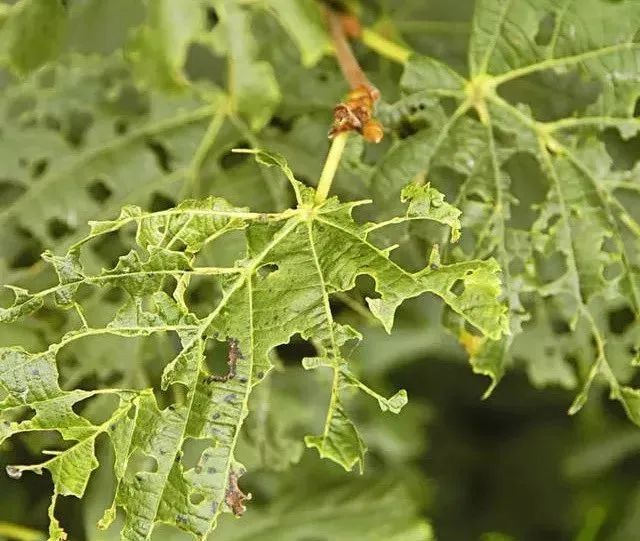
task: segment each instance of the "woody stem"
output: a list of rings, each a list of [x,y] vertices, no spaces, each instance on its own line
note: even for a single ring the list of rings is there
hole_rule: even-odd
[[[352,50],[345,33],[340,15],[328,7],[326,10],[329,29],[335,49],[335,53],[342,72],[350,87],[354,89],[361,87],[371,88],[372,86],[366,75],[360,65]]]

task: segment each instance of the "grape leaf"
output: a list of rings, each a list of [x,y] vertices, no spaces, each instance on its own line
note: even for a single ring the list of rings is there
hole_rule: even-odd
[[[325,53],[330,50],[330,44],[327,33],[321,22],[320,9],[317,3],[312,0],[303,0],[293,3],[282,0],[268,0],[267,5],[275,14],[280,23],[294,41],[300,52],[303,65],[310,66],[316,64]]]
[[[206,100],[192,94],[177,97],[139,93],[134,90],[121,62],[114,59],[103,62],[76,59],[69,65],[60,64],[51,68],[48,75],[57,81],[55,88],[48,88],[45,75],[34,76],[6,90],[2,98],[1,106],[8,125],[2,136],[3,177],[14,190],[14,196],[6,198],[0,211],[2,254],[12,265],[24,249],[24,230],[43,246],[51,248],[69,244],[79,237],[78,226],[88,220],[111,215],[126,202],[147,204],[155,193],[174,197],[193,164],[193,156],[206,130],[206,124],[218,107],[223,107],[220,94],[214,93]],[[56,122],[57,130],[50,127],[52,122]]]
[[[187,80],[182,70],[186,60],[189,45],[204,31],[204,12],[200,0],[155,0],[147,3],[148,19],[144,25],[137,29],[127,48],[127,55],[135,73],[144,81],[153,86],[173,90],[187,86]]]
[[[349,470],[363,462],[365,445],[342,400],[347,389],[360,389],[375,399],[382,410],[398,413],[407,400],[403,390],[387,400],[364,384],[349,370],[346,343],[360,338],[357,330],[335,322],[330,303],[331,295],[354,288],[356,277],[364,273],[374,278],[378,297],[367,300],[371,311],[390,332],[396,309],[403,301],[426,292],[436,294],[479,331],[496,340],[507,330],[504,307],[499,303],[499,270],[494,261],[472,261],[407,272],[390,259],[390,249],[376,246],[367,237],[377,225],[356,223],[351,211],[366,202],[341,203],[335,198],[316,205],[314,190],[298,183],[281,157],[258,152],[260,163],[280,166],[294,189],[299,206],[276,214],[255,213],[213,197],[185,201],[176,208],[148,213],[135,206],[125,207],[116,220],[93,222],[90,234],[76,243],[64,257],[46,254],[45,260],[55,268],[60,283],[38,293],[18,292],[13,306],[0,311],[0,320],[12,320],[38,309],[41,301],[53,297],[59,306],[77,311],[82,325],[40,354],[4,347],[0,384],[9,394],[0,407],[4,439],[27,430],[57,430],[70,445],[39,464],[10,466],[7,472],[16,479],[24,472],[49,470],[55,483],[51,510],[52,538],[63,538],[55,523],[55,505],[58,495],[83,496],[92,471],[98,466],[94,443],[99,434],[109,434],[115,453],[116,496],[99,525],[104,528],[111,524],[119,507],[126,512],[122,535],[129,539],[149,539],[156,522],[168,523],[204,539],[225,511],[242,514],[247,498],[237,483],[245,468],[234,458],[240,430],[247,414],[250,392],[273,370],[269,352],[296,334],[313,341],[319,356],[305,361],[306,368],[327,367],[334,373],[324,430],[306,439],[306,444]],[[161,408],[152,389],[60,390],[55,356],[69,344],[96,335],[143,337],[159,333],[175,333],[181,349],[163,369],[161,390],[185,389],[171,405]],[[113,267],[92,275],[82,262],[83,247],[99,237],[135,224],[137,248],[121,256]],[[458,214],[432,187],[416,187],[406,192],[408,211],[397,220],[432,220],[458,227]],[[127,294],[114,318],[105,325],[93,325],[84,314],[79,286],[121,288]],[[197,266],[197,255],[207,244],[235,230],[245,233],[246,255],[232,267]],[[189,307],[189,282],[197,276],[219,281],[222,294],[212,311],[198,317]],[[102,393],[116,394],[120,404],[103,423],[95,424],[74,412],[73,405]],[[209,375],[204,362],[206,344],[216,340],[229,342],[229,374],[225,377]],[[182,466],[183,446],[192,439],[206,444],[195,467]],[[33,408],[36,416],[26,421],[11,420],[17,407]],[[130,464],[136,455],[152,460],[150,469],[140,470]]]
[[[39,67],[57,56],[61,49],[66,35],[67,20],[65,8],[61,0],[20,0],[11,6],[1,5],[0,10],[0,57],[3,63],[7,63],[19,73],[27,73]]]
[[[414,134],[396,143],[371,174],[372,189],[388,198],[387,213],[403,186],[402,176],[423,174],[436,188],[450,172],[461,177],[454,202],[462,211],[464,232],[460,243],[446,250],[448,260],[495,256],[503,271],[504,297],[510,308],[510,331],[499,342],[469,334],[461,323],[452,323],[476,370],[493,378],[489,394],[519,351],[534,339],[555,341],[553,328],[528,321],[545,300],[560,299],[565,308],[551,317],[572,329],[587,327],[592,338],[590,369],[579,378],[581,390],[570,411],[580,409],[594,380],[601,374],[609,385],[613,397],[621,401],[633,420],[636,416],[632,390],[624,387],[637,343],[625,351],[607,345],[614,339],[606,325],[606,312],[618,303],[627,303],[635,315],[635,328],[640,312],[638,225],[621,197],[624,190],[633,190],[634,173],[615,171],[599,132],[614,127],[624,141],[638,133],[639,123],[633,112],[640,90],[636,73],[640,58],[637,30],[640,25],[640,6],[635,2],[479,0],[476,4],[469,45],[469,79],[434,59],[414,55],[407,64],[402,80],[404,97],[389,109],[387,124],[408,123],[418,128]],[[543,80],[556,82],[574,75],[597,85],[597,94],[583,103],[567,103],[554,107],[552,92],[544,103],[527,103],[529,95],[519,91],[519,84],[539,84]],[[531,375],[545,373],[545,382],[574,386],[578,378],[565,361],[576,356],[561,348],[549,362],[544,356],[517,355],[531,365]],[[518,167],[531,167],[540,185],[529,189],[541,194],[539,202],[528,210],[520,206]],[[454,107],[443,106],[451,98],[457,103]]]
[[[220,22],[212,31],[209,40],[217,52],[227,55],[229,76],[228,87],[232,100],[231,107],[242,117],[247,119],[252,129],[257,131],[264,127],[272,115],[281,98],[280,90],[272,67],[268,62],[256,59],[258,46],[250,28],[252,13],[232,0],[210,0],[220,18]]]

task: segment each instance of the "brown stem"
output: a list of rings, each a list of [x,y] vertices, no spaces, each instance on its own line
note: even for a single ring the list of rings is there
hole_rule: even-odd
[[[343,24],[342,15],[328,7],[325,7],[330,32],[334,44],[336,56],[342,72],[349,85],[353,89],[364,87],[369,90],[373,97],[379,94],[376,88],[373,86],[360,66],[353,52],[346,36]]]
[[[334,45],[336,56],[342,72],[351,89],[344,102],[338,104],[334,109],[334,121],[329,134],[330,139],[347,132],[356,131],[368,142],[377,143],[381,141],[384,133],[381,125],[374,117],[375,102],[380,98],[380,93],[369,80],[359,64],[352,50],[348,40],[348,36],[358,36],[361,31],[360,23],[354,15],[337,11],[330,6],[325,5],[325,11],[329,29]]]

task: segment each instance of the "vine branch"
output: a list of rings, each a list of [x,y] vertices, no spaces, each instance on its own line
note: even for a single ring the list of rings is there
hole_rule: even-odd
[[[362,30],[356,16],[336,10],[333,5],[325,3],[324,9],[338,63],[343,74],[351,89],[344,102],[339,103],[334,109],[334,121],[329,133],[332,143],[319,181],[315,201],[317,205],[324,202],[327,198],[350,132],[356,131],[368,142],[377,143],[381,141],[384,134],[382,126],[373,116],[375,103],[380,97],[380,92],[369,80],[355,56],[348,40],[349,36],[358,36]]]

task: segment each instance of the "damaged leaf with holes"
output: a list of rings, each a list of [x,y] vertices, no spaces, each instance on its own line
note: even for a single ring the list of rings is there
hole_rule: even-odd
[[[0,207],[0,242],[3,247],[2,257],[9,268],[20,269],[32,265],[39,249],[26,249],[24,240],[25,234],[37,247],[64,248],[82,236],[86,221],[109,218],[125,203],[148,204],[177,197],[180,184],[188,175],[192,156],[221,97],[214,91],[206,99],[191,93],[173,96],[136,91],[121,61],[115,59],[96,62],[75,59],[70,65],[60,64],[38,73],[5,92],[0,99],[5,133],[0,154],[3,165],[3,179],[0,184],[4,198]],[[51,80],[56,81],[53,88],[48,87]]]
[[[9,393],[0,410],[4,422],[3,439],[30,430],[55,430],[70,444],[65,449],[47,451],[49,458],[32,465],[11,466],[8,473],[17,478],[25,471],[50,472],[55,485],[50,512],[53,538],[62,538],[54,532],[56,503],[59,496],[83,496],[92,472],[98,465],[94,444],[99,435],[109,435],[115,455],[116,498],[98,525],[108,529],[120,508],[126,513],[121,535],[127,539],[148,539],[157,523],[169,523],[203,540],[216,525],[221,513],[242,514],[250,497],[240,486],[245,467],[236,460],[235,450],[248,407],[250,391],[272,372],[272,350],[298,334],[314,343],[319,356],[304,360],[305,368],[327,370],[333,374],[324,426],[305,443],[346,469],[363,468],[366,444],[350,417],[345,400],[352,390],[360,390],[375,399],[382,410],[398,413],[408,400],[403,390],[388,399],[371,389],[350,370],[347,343],[361,339],[356,329],[335,321],[330,302],[332,295],[352,289],[359,274],[367,274],[375,280],[376,297],[367,300],[371,312],[390,333],[396,309],[405,300],[426,293],[435,294],[478,331],[495,340],[508,330],[503,306],[500,302],[499,267],[491,260],[426,267],[418,272],[408,272],[389,259],[390,249],[370,242],[369,234],[387,224],[357,223],[351,213],[365,202],[340,203],[335,197],[318,206],[314,191],[295,180],[281,157],[259,154],[261,163],[280,164],[290,179],[298,204],[294,209],[267,215],[236,207],[220,199],[188,200],[174,208],[153,213],[129,205],[115,221],[93,222],[90,234],[75,244],[65,256],[44,255],[57,274],[58,284],[35,294],[17,290],[14,305],[1,311],[0,318],[9,322],[38,310],[46,300],[77,312],[81,325],[39,354],[16,348],[1,349],[0,385]],[[61,390],[55,358],[70,344],[99,334],[132,338],[174,333],[179,351],[162,369],[161,390],[175,392],[176,400],[162,408],[152,389]],[[459,214],[435,189],[425,185],[403,192],[408,211],[390,223],[425,219],[447,224],[458,236]],[[92,275],[83,265],[84,247],[100,237],[131,225],[136,229],[136,247],[121,256],[113,267]],[[127,294],[111,322],[96,326],[83,312],[81,287],[120,288]],[[200,266],[197,256],[209,243],[235,231],[245,235],[245,254],[230,267]],[[203,276],[219,284],[221,295],[211,312],[198,316],[190,309],[188,294],[191,281]],[[114,394],[119,403],[104,422],[96,425],[73,411],[74,404],[102,394]],[[227,341],[229,373],[223,377],[210,374],[204,361],[207,342]],[[185,443],[193,439],[205,444],[195,467],[185,468],[182,463]],[[138,454],[153,462],[149,469],[131,471],[130,459]],[[33,408],[35,416],[27,421],[12,421],[12,412],[21,407]]]
[[[622,170],[614,166],[610,140],[626,141],[637,135],[640,127],[635,108],[640,93],[638,29],[640,25],[640,6],[635,2],[479,0],[475,5],[469,44],[468,77],[433,59],[416,55],[409,60],[402,77],[403,99],[388,108],[389,122],[414,124],[420,129],[400,142],[378,163],[371,177],[372,189],[390,200],[387,209],[393,209],[407,173],[425,175],[434,186],[449,185],[451,177],[457,179],[452,199],[462,212],[463,235],[460,242],[446,251],[446,263],[495,256],[503,271],[504,299],[509,306],[510,332],[498,341],[472,334],[456,316],[447,318],[468,353],[474,370],[492,378],[489,394],[511,364],[524,364],[536,386],[557,384],[580,391],[570,411],[575,412],[583,405],[594,381],[601,378],[635,421],[635,401],[628,400],[632,361],[637,360],[640,280],[640,228],[630,202],[637,185],[637,168]],[[627,307],[633,314],[632,328],[625,334],[626,347],[612,346],[621,340],[609,326],[607,314]],[[531,88],[565,87],[567,96],[551,92],[532,94]],[[560,326],[571,330],[566,339],[553,331]]]

